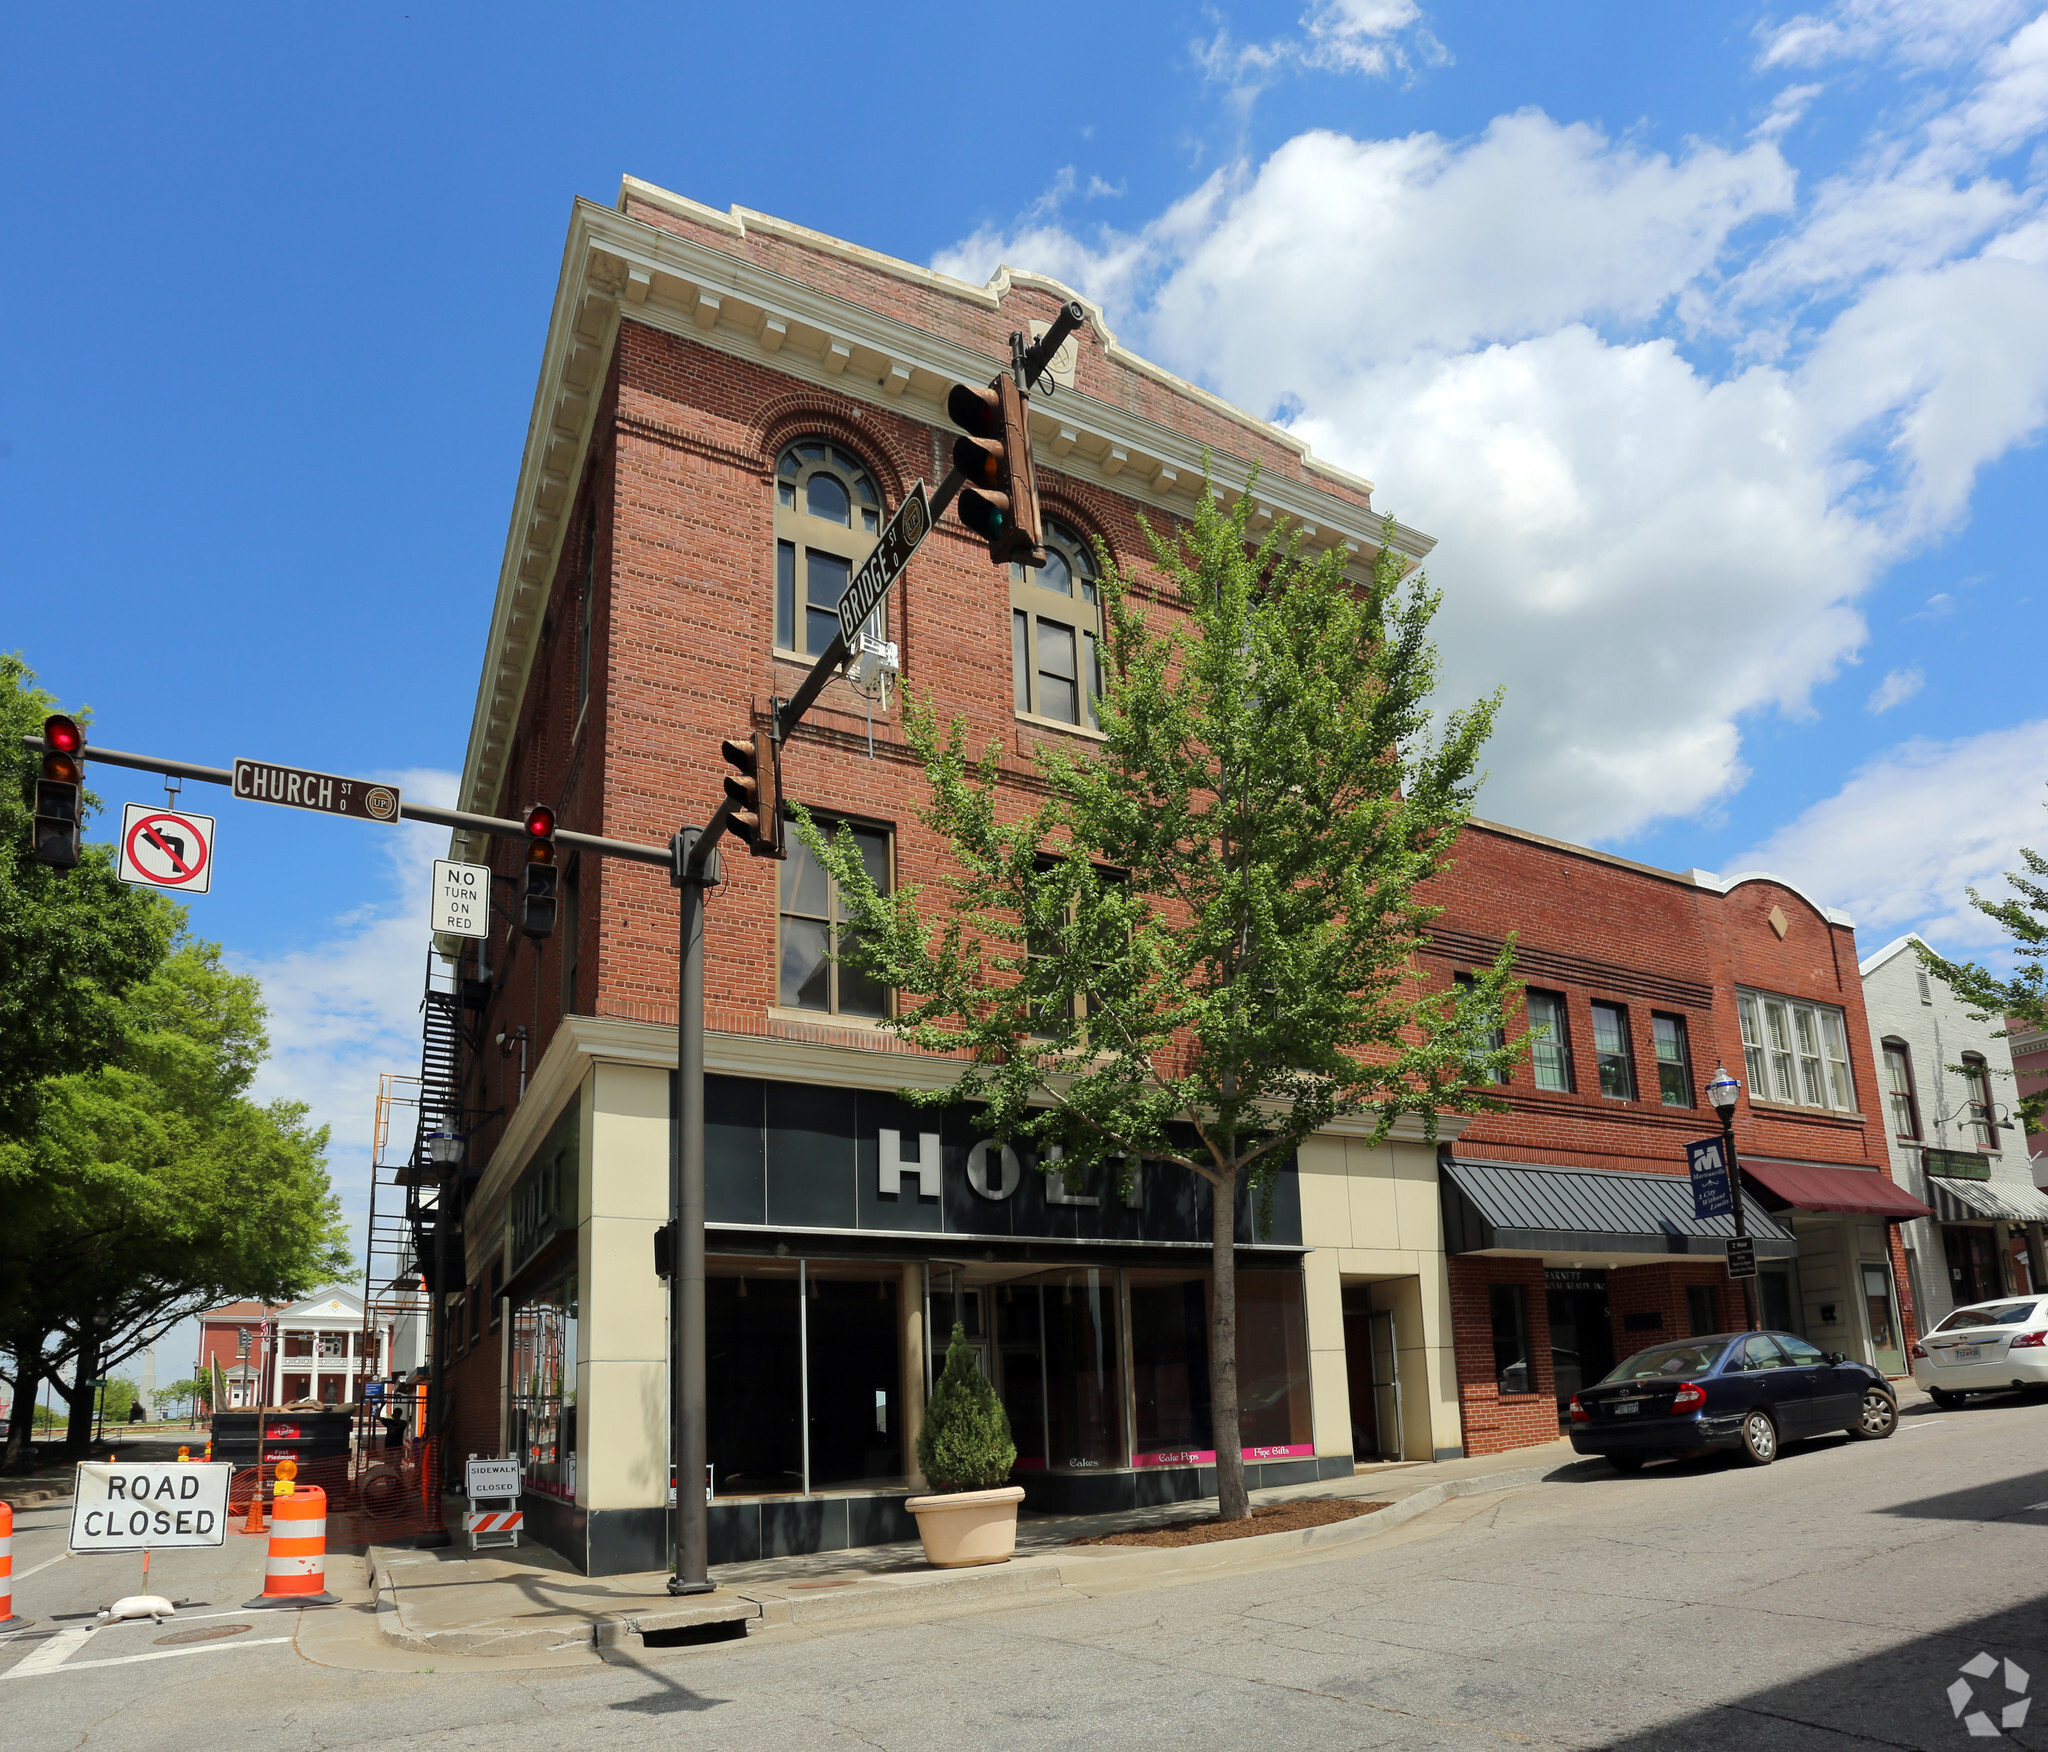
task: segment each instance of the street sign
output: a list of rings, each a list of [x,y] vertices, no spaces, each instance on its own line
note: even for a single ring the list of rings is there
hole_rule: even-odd
[[[68,1545],[72,1552],[111,1553],[183,1547],[216,1547],[224,1545],[231,1464],[198,1462],[79,1463]]]
[[[438,859],[433,863],[432,931],[482,939],[489,934],[490,870],[489,865]]]
[[[208,893],[212,871],[215,817],[144,804],[126,804],[119,853],[119,877],[126,882],[188,893]]]
[[[1728,1216],[1734,1209],[1722,1138],[1716,1137],[1686,1145],[1696,1219],[1704,1219]]]
[[[854,576],[837,605],[843,639],[850,652],[857,652],[861,630],[929,531],[932,522],[926,483],[920,478],[882,533],[875,549]]]
[[[466,1494],[472,1501],[482,1498],[516,1498],[521,1494],[522,1482],[520,1462],[514,1458],[471,1459],[465,1463]]]
[[[397,786],[239,758],[233,762],[232,791],[239,798],[393,824],[400,819],[401,796]]]
[[[1757,1277],[1757,1270],[1754,1239],[1747,1237],[1726,1239],[1725,1245],[1727,1252],[1727,1266],[1729,1277],[1737,1280]]]

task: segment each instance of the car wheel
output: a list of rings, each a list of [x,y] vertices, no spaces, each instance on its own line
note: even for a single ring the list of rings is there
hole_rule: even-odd
[[[1777,1458],[1780,1444],[1777,1428],[1767,1412],[1759,1409],[1750,1411],[1744,1418],[1741,1427],[1740,1457],[1748,1464],[1759,1467],[1769,1465]]]
[[[1897,1427],[1897,1406],[1891,1395],[1880,1388],[1874,1386],[1867,1389],[1862,1399],[1859,1421],[1847,1430],[1852,1438],[1869,1441],[1888,1438]]]
[[[1929,1389],[1929,1398],[1937,1409],[1952,1410],[1961,1406],[1964,1402],[1964,1395],[1955,1392],[1939,1389]]]
[[[1632,1474],[1641,1470],[1647,1461],[1645,1456],[1634,1454],[1608,1454],[1606,1458],[1610,1466],[1619,1473]]]

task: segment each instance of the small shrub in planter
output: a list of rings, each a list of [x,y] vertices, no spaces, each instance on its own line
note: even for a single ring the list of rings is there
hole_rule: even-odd
[[[980,1367],[959,1323],[955,1323],[942,1375],[934,1385],[917,1443],[918,1464],[935,1494],[990,1489],[1006,1484],[1017,1455],[1006,1412]]]
[[[905,1506],[915,1515],[927,1559],[940,1568],[1004,1562],[1014,1553],[1017,1509],[1024,1490],[1005,1483],[1017,1456],[1005,1410],[978,1366],[961,1326],[955,1325],[942,1375],[934,1386],[917,1443],[918,1462],[934,1494],[910,1497]]]

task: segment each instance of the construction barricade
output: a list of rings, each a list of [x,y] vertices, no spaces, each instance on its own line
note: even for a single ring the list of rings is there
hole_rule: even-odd
[[[273,1500],[270,1538],[263,1593],[256,1599],[245,1603],[244,1609],[299,1606],[340,1603],[325,1587],[327,1499],[320,1487],[293,1486],[289,1495],[279,1495]]]
[[[0,1500],[0,1630],[19,1628],[29,1621],[15,1617],[13,1609],[12,1552],[13,1514],[12,1505]]]

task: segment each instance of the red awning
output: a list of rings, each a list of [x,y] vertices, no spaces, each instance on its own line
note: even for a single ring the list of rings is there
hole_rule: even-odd
[[[1900,1222],[1934,1215],[1930,1208],[1897,1186],[1882,1172],[1743,1157],[1740,1166],[1745,1180],[1759,1185],[1784,1205],[1806,1210],[1873,1215]]]

